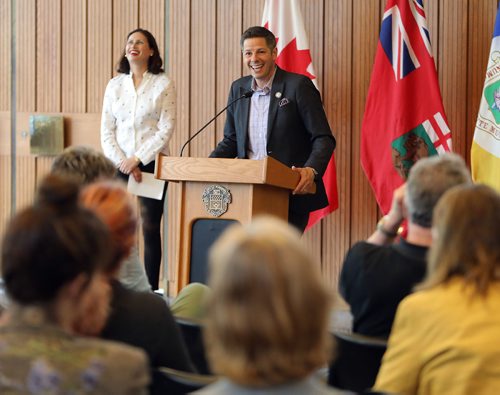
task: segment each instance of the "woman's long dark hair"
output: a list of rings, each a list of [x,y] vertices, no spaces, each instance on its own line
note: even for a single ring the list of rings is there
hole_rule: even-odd
[[[110,240],[109,231],[93,212],[80,206],[78,202],[78,185],[71,179],[57,175],[49,175],[41,182],[34,204],[20,212],[11,220],[4,236],[1,257],[1,269],[7,292],[12,300],[22,305],[40,304],[52,302],[61,288],[70,282],[80,274],[86,274],[90,278],[94,272],[105,266],[110,258],[109,248]]]
[[[149,47],[153,50],[153,54],[148,60],[148,71],[153,74],[158,74],[165,71],[162,69],[163,62],[159,53],[159,49],[156,40],[152,34],[148,31],[144,29],[138,28],[129,33],[127,36],[127,40],[133,34],[137,32],[143,34],[146,38],[148,42]],[[121,58],[117,66],[117,72],[126,74],[130,74],[130,65],[124,49]]]

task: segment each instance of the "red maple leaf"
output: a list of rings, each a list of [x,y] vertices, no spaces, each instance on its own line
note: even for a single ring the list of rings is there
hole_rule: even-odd
[[[295,38],[287,44],[278,55],[276,62],[278,65],[280,67],[287,71],[296,73],[304,75],[308,77],[312,80],[316,78],[314,75],[310,74],[307,70],[308,66],[311,64],[312,60],[309,49],[299,50],[297,48],[296,42],[296,38]]]

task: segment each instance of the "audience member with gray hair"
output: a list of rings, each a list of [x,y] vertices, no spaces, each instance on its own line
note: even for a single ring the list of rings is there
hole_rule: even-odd
[[[117,171],[113,163],[100,152],[89,146],[72,146],[67,148],[59,155],[55,159],[51,168],[51,172],[68,176],[72,178],[82,186],[87,185],[95,181],[105,179],[114,179],[117,175]],[[140,291],[151,291],[151,287],[147,278],[144,267],[140,261],[137,249],[134,245],[130,254],[125,260],[121,268],[119,275],[119,279],[122,284],[129,289]]]
[[[117,171],[112,162],[100,152],[89,146],[70,146],[54,159],[50,172],[64,175],[72,178],[81,185],[87,185],[99,179],[112,179],[116,177]]]
[[[350,306],[353,317],[353,331],[365,335],[385,337],[389,335],[398,304],[406,296],[411,293],[414,286],[424,278],[426,271],[426,255],[432,241],[431,232],[432,212],[440,197],[449,189],[457,185],[471,183],[470,174],[462,158],[458,155],[449,153],[420,160],[411,168],[407,182],[394,192],[392,206],[388,214],[380,220],[375,231],[366,241],[358,242],[348,251],[343,266],[340,279],[340,292]],[[393,242],[398,235],[398,230],[405,219],[409,220],[407,238]]]

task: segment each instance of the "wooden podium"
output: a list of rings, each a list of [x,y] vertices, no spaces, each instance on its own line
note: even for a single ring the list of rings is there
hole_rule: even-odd
[[[193,236],[195,223],[200,220],[216,221],[221,220],[232,220],[247,224],[254,216],[261,214],[271,214],[287,221],[288,214],[288,202],[290,190],[294,189],[299,180],[299,175],[283,164],[270,157],[260,160],[205,158],[193,158],[171,157],[160,154],[156,159],[155,178],[181,183],[178,212],[180,228],[179,233],[177,273],[177,292],[191,281],[191,268],[193,252],[201,243],[195,242]],[[202,251],[201,254],[206,257],[206,251]]]

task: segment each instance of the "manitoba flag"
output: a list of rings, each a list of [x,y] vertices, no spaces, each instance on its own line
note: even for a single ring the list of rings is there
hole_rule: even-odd
[[[262,24],[276,36],[278,54],[276,62],[278,66],[287,71],[302,74],[309,77],[317,88],[316,75],[312,63],[308,42],[300,10],[296,0],[266,0],[263,17]],[[332,155],[323,179],[329,202],[328,206],[322,209],[315,211],[310,214],[309,221],[306,229],[312,226],[321,219],[333,211],[338,207],[338,202],[336,172],[334,155]]]
[[[500,3],[496,19],[484,85],[474,136],[471,149],[471,168],[474,181],[485,183],[495,188],[500,192]]]
[[[412,165],[420,158],[438,154],[451,150],[451,134],[444,111],[434,63],[422,0],[388,0],[382,21],[379,41],[370,83],[362,126],[361,158],[362,166],[373,189],[378,203],[384,214],[390,210],[393,191],[404,182]]]

